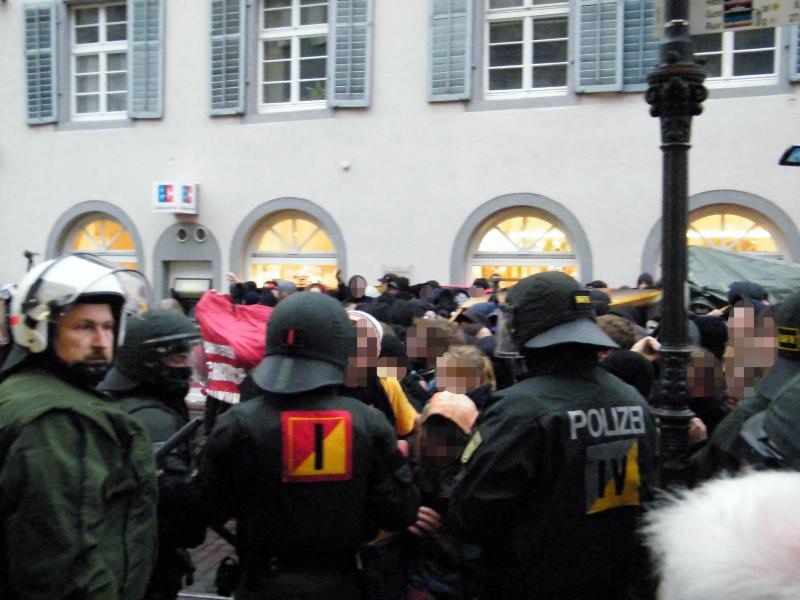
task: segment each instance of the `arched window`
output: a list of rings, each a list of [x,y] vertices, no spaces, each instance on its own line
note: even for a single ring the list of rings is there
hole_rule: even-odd
[[[315,218],[301,211],[288,210],[272,214],[259,225],[251,238],[247,268],[249,278],[261,285],[265,281],[279,279],[292,281],[301,286],[319,282],[327,286],[336,286],[337,258],[334,245],[328,233]]]
[[[755,211],[743,210],[737,207],[721,205],[713,205],[691,212],[690,223],[687,232],[687,241],[690,246],[701,246],[714,249],[751,254],[757,256],[782,259],[783,255],[778,244],[779,235],[776,227],[773,223]]]
[[[133,269],[138,269],[136,247],[132,235],[115,219],[105,213],[92,213],[77,221],[66,236],[63,249],[63,253],[76,252],[89,252],[116,264]]]
[[[503,288],[523,278],[542,271],[562,271],[574,277],[579,278],[578,262],[569,234],[558,220],[545,212],[526,207],[516,207],[494,214],[479,227],[473,240],[473,248],[469,262],[470,278],[498,276],[504,281]]]

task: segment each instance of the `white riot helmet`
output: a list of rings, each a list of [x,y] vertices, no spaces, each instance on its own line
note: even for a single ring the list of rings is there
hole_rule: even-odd
[[[38,264],[27,273],[17,286],[11,304],[10,321],[14,343],[32,353],[41,353],[47,349],[49,336],[48,323],[54,323],[69,306],[78,302],[108,303],[111,307],[114,318],[115,347],[122,343],[125,315],[138,313],[144,306],[148,293],[147,281],[141,273],[108,262],[90,254],[76,253]]]

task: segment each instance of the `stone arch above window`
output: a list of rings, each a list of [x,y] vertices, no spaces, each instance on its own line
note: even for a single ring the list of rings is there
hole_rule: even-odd
[[[764,198],[736,190],[714,190],[689,197],[689,227],[687,233],[688,244],[796,262],[800,257],[800,235],[793,221],[781,208]],[[657,272],[661,269],[659,263],[662,236],[660,219],[652,228],[645,245],[642,262],[642,271]]]
[[[117,207],[109,203],[101,201],[88,201],[77,204],[61,215],[53,227],[47,241],[46,258],[52,258],[73,252],[87,252],[123,266],[144,272],[144,258],[141,239],[135,226],[129,217]]]
[[[260,285],[269,280],[280,279],[292,281],[299,285],[320,282],[328,286],[337,286],[336,273],[337,269],[345,270],[346,258],[343,238],[335,222],[326,211],[306,200],[297,198],[282,198],[267,202],[250,212],[237,230],[232,247],[231,268],[244,278],[253,280]]]
[[[591,278],[592,264],[590,248],[583,229],[573,215],[561,205],[547,198],[533,194],[519,193],[495,198],[475,210],[467,219],[457,234],[451,261],[451,278],[453,282],[467,283],[478,277],[488,277],[496,273],[509,284],[528,275],[547,270],[561,270],[580,280]]]

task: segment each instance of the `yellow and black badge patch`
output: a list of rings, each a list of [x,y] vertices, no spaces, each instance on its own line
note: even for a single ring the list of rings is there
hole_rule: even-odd
[[[282,413],[282,480],[286,483],[298,483],[352,480],[352,427],[351,414],[346,411],[293,411]]]
[[[573,309],[585,309],[591,307],[591,300],[588,292],[582,290],[573,292]]]
[[[778,349],[796,352],[800,352],[800,332],[797,328],[779,327],[777,328],[778,340]]]

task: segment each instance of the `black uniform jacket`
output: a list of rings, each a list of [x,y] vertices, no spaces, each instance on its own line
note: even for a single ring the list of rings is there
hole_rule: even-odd
[[[596,366],[580,373],[542,375],[526,379],[499,393],[497,400],[485,413],[462,458],[466,468],[452,493],[451,512],[459,529],[481,542],[491,598],[589,599],[622,598],[629,581],[636,547],[635,531],[642,502],[648,497],[656,475],[655,430],[648,406],[637,390]]]
[[[395,434],[383,414],[357,400],[329,393],[311,392],[303,395],[281,396],[264,394],[235,406],[220,417],[204,448],[199,475],[211,521],[222,524],[231,517],[237,518],[237,548],[245,569],[273,559],[294,569],[305,563],[312,572],[315,564],[330,565],[332,557],[353,555],[360,544],[371,539],[379,529],[399,530],[414,522],[419,502],[419,492],[414,485],[410,469],[397,448]]]

